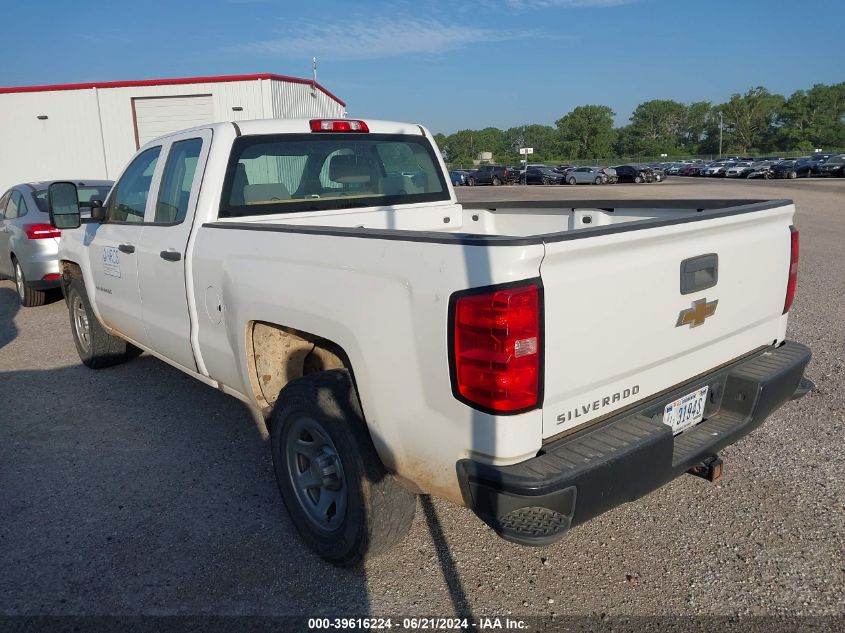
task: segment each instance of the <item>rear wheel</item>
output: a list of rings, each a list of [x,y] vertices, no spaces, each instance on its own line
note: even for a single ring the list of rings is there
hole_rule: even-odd
[[[476,183],[474,178],[471,177],[466,180],[468,186],[475,186]]]
[[[797,177],[797,172],[795,171],[790,171],[789,174],[789,178],[792,179],[796,179]]]
[[[634,182],[638,184],[639,184],[643,182],[643,178],[639,175],[634,178]]]
[[[21,304],[25,307],[34,307],[44,305],[46,297],[46,292],[42,290],[38,290],[27,287],[26,280],[19,262],[15,259],[13,259],[14,274],[16,287]]]
[[[271,447],[276,480],[292,522],[308,546],[323,558],[338,566],[352,566],[399,543],[410,529],[416,507],[415,495],[403,487],[384,468],[368,434],[356,391],[348,371],[332,370],[309,375],[291,382],[281,391],[271,418]]]
[[[76,277],[71,280],[68,290],[68,299],[69,313],[73,337],[80,358],[85,365],[94,369],[104,368],[122,363],[131,355],[137,353],[138,349],[121,338],[110,334],[104,329],[93,312],[83,281],[80,277]]]
[[[551,182],[550,178],[546,177],[543,177],[542,182],[543,185],[549,185]]]
[[[501,185],[501,182],[498,177],[494,177],[492,180],[492,184],[493,186],[497,186]]]

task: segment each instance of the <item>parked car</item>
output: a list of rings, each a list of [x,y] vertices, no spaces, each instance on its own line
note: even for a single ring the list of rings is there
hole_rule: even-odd
[[[653,180],[656,182],[662,182],[666,176],[666,172],[662,168],[656,167],[648,167],[651,171],[653,176]]]
[[[469,186],[482,185],[491,185],[496,186],[505,184],[509,184],[516,181],[517,175],[509,171],[506,167],[499,165],[483,165],[468,175],[466,179]]]
[[[793,179],[801,177],[808,177],[811,171],[811,166],[809,162],[799,160],[786,160],[778,162],[771,167],[771,174],[773,178],[784,179]]]
[[[755,169],[755,164],[751,162],[739,162],[726,169],[725,176],[729,178],[744,178]]]
[[[453,186],[462,186],[467,184],[467,179],[470,173],[469,171],[463,170],[454,170],[450,172],[450,178]]]
[[[605,167],[599,169],[606,175],[606,184],[616,184],[618,181],[618,176],[615,169],[611,167]]]
[[[820,173],[819,169],[821,165],[825,163],[833,155],[829,154],[820,153],[812,155],[809,159],[811,175],[817,175]]]
[[[708,177],[725,177],[728,169],[732,167],[737,163],[734,162],[716,162],[708,166],[704,175]]]
[[[21,304],[27,308],[42,305],[46,298],[46,290],[59,287],[58,245],[61,232],[49,224],[47,193],[50,182],[35,182],[17,185],[8,190],[0,199],[0,276],[13,279]],[[101,201],[107,197],[113,181],[101,180],[76,181],[81,207],[90,210],[92,200]]]
[[[773,179],[772,166],[776,163],[772,161],[763,161],[753,168],[751,172],[746,175],[746,179]]]
[[[51,221],[63,229],[60,253],[70,332],[82,363],[94,370],[127,361],[134,346],[148,351],[201,382],[245,402],[256,415],[266,417],[275,480],[294,527],[308,546],[335,565],[351,566],[400,544],[413,523],[418,494],[432,494],[468,508],[503,538],[526,545],[550,545],[573,528],[623,503],[642,497],[688,471],[714,482],[721,474],[719,451],[745,437],[746,448],[767,437],[750,433],[780,406],[809,392],[804,376],[811,350],[785,338],[798,270],[798,235],[791,201],[682,200],[626,201],[574,208],[571,202],[528,201],[458,204],[430,132],[417,124],[368,120],[275,119],[211,124],[149,141],[132,158],[102,208],[82,227],[73,183],[51,184]],[[728,505],[733,485],[697,497],[702,517],[713,504]],[[385,168],[400,155],[427,177],[412,179]],[[130,398],[120,414],[140,426],[147,411]],[[268,537],[269,548],[291,548],[287,528]],[[675,485],[659,495],[669,504],[692,495]],[[82,393],[70,389],[61,406],[87,406]],[[205,420],[186,420],[197,434],[210,432]],[[109,398],[135,387],[122,381],[110,388]],[[197,476],[211,476],[220,465],[211,460]],[[739,459],[732,482],[753,465]],[[145,521],[157,508],[138,509],[138,521]],[[237,503],[265,503],[244,492]],[[385,210],[405,220],[385,225]],[[672,521],[671,513],[653,513],[654,521]],[[32,433],[51,433],[46,424]]]
[[[520,178],[521,184],[528,184],[557,185],[565,183],[564,176],[547,167],[540,168],[538,167],[529,167]]]
[[[641,167],[630,165],[621,165],[613,168],[616,172],[618,178],[618,182],[623,183],[629,182],[634,183],[646,183],[649,176],[647,172]]]
[[[845,177],[845,154],[832,156],[818,166],[818,175],[823,176],[830,176]]]
[[[565,176],[567,183],[571,185],[580,184],[603,184],[607,181],[607,177],[598,167],[576,167],[568,172]]]

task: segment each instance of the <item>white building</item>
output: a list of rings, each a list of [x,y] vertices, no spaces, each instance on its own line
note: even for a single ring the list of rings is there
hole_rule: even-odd
[[[128,160],[140,146],[160,135],[212,122],[267,118],[320,117],[341,117],[346,115],[345,103],[312,80],[269,74],[244,75],[0,88],[0,192],[15,184],[40,180],[117,178]]]

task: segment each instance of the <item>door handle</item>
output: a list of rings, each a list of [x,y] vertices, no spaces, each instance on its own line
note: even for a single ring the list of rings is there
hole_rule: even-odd
[[[181,252],[171,251],[166,250],[160,252],[160,257],[167,261],[181,261]]]
[[[134,245],[128,244],[120,244],[117,249],[121,252],[130,254],[135,252],[135,248]]]

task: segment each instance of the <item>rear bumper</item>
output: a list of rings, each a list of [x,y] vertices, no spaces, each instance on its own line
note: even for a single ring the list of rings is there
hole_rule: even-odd
[[[670,392],[638,404],[635,408],[575,434],[545,445],[536,457],[511,466],[494,466],[467,459],[457,462],[457,472],[465,504],[505,539],[527,545],[547,545],[561,538],[569,528],[584,522],[622,503],[634,500],[660,487],[755,429],[775,410],[790,399],[804,395],[808,385],[801,380],[812,353],[799,343],[787,342],[779,348],[768,348],[719,370],[674,388]],[[664,405],[706,384],[711,388],[703,422],[675,437],[661,419]]]

